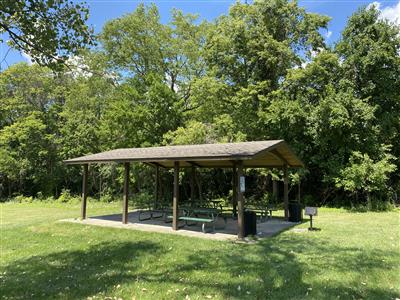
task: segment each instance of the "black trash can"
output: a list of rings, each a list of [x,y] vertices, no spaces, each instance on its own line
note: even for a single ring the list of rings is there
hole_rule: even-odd
[[[252,235],[256,235],[257,233],[257,217],[256,212],[248,210],[247,210],[245,211],[244,212],[244,236]]]
[[[302,219],[302,208],[300,203],[296,202],[290,202],[288,207],[289,211],[289,221],[292,222],[300,222]]]

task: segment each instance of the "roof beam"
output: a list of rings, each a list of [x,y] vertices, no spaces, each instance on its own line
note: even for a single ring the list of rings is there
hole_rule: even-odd
[[[275,149],[274,149],[270,151],[270,153],[277,157],[280,161],[281,160],[284,164],[289,165],[288,161]]]
[[[204,167],[195,162],[191,161],[185,161],[192,166],[198,167],[201,168]]]
[[[157,162],[142,162],[145,164],[155,167],[155,166],[159,166],[159,167],[167,169],[168,167],[165,166]]]

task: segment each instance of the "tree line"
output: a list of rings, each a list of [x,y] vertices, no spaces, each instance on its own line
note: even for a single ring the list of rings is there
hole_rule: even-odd
[[[210,22],[203,21],[197,16],[173,10],[169,23],[161,23],[156,5],[140,5],[131,13],[107,22],[96,38],[96,46],[79,51],[65,60],[69,66],[63,68],[22,63],[13,65],[0,73],[0,192],[3,199],[17,194],[30,195],[59,195],[64,188],[79,194],[81,182],[81,168],[64,166],[62,160],[116,148],[179,144],[213,143],[275,139],[285,139],[307,166],[304,170],[291,170],[291,185],[301,182],[303,196],[309,204],[344,205],[383,203],[395,199],[400,190],[399,162],[400,152],[400,26],[381,18],[380,13],[374,6],[361,8],[349,18],[339,40],[333,45],[327,45],[324,36],[330,17],[308,12],[294,1],[278,0],[274,1],[256,1],[252,4],[234,3],[227,13]],[[92,194],[107,197],[120,193],[122,186],[122,172],[119,165],[92,166],[90,180]],[[202,170],[201,175],[205,180],[204,193],[214,196],[227,196],[230,185],[226,172],[219,170]],[[153,187],[153,170],[147,166],[134,165],[131,180],[135,192],[151,191]],[[251,171],[260,181],[270,178],[281,180],[279,170]],[[255,184],[263,192],[268,191],[268,184]],[[164,180],[168,182],[170,174],[164,172]],[[212,178],[220,180],[214,185]]]

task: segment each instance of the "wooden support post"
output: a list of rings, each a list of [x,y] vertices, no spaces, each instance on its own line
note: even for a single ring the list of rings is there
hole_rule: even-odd
[[[87,199],[87,191],[88,173],[88,164],[84,164],[83,167],[83,172],[82,191],[82,199],[81,214],[81,218],[82,220],[86,219],[86,215]]]
[[[178,230],[178,212],[179,192],[179,161],[175,161],[174,164],[174,174],[173,193],[173,219],[172,226],[173,230]]]
[[[192,165],[191,169],[190,184],[191,194],[190,199],[191,197],[191,202],[192,206],[194,206],[195,200],[195,185],[196,169],[194,165]]]
[[[155,167],[155,195],[154,208],[156,209],[159,205],[159,188],[160,182],[159,167],[157,164]]]
[[[129,190],[129,176],[130,166],[129,162],[125,162],[127,163],[124,163],[124,178],[123,205],[123,216],[122,220],[123,224],[127,224],[128,222],[128,210]]]
[[[286,220],[288,220],[289,216],[288,205],[289,207],[289,202],[288,193],[289,195],[288,186],[288,168],[286,164],[285,164],[283,169],[284,173],[284,215]]]
[[[237,170],[236,163],[235,161],[233,166],[232,173],[233,171],[232,180],[232,197],[233,215],[235,217],[237,217],[237,202],[238,204],[237,197],[237,193],[238,189],[237,188],[238,183]]]
[[[238,218],[238,238],[243,240],[244,236],[244,201],[243,192],[240,191],[240,177],[243,176],[243,163],[242,161],[238,161],[237,166],[237,181],[236,190],[237,188]]]

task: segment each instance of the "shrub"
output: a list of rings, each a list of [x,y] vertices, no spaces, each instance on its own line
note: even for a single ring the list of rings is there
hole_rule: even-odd
[[[141,192],[134,195],[133,200],[134,206],[140,208],[147,208],[152,206],[153,205],[154,197],[147,192]]]
[[[70,190],[66,189],[63,189],[60,195],[57,200],[59,202],[64,203],[68,203],[72,198],[71,193],[70,195]]]
[[[396,165],[392,163],[395,157],[387,152],[391,149],[388,147],[382,147],[382,154],[380,158],[374,161],[368,154],[357,152],[353,152],[348,165],[340,171],[340,176],[335,179],[336,183],[336,186],[354,195],[358,200],[358,195],[364,196],[366,200],[366,204],[369,209],[373,209],[373,202],[377,199],[374,195],[374,193],[378,193],[389,189],[388,183],[389,183],[390,174],[396,170]]]
[[[18,203],[31,203],[33,202],[33,198],[32,196],[28,197],[22,195],[18,195],[13,198],[13,202],[14,201]]]
[[[113,198],[111,194],[105,194],[101,196],[100,199],[101,202],[108,203],[113,202]]]
[[[55,200],[54,196],[50,196],[46,198],[42,201],[45,202],[54,202]]]
[[[316,202],[313,196],[309,194],[302,196],[300,202],[305,206],[314,206]]]
[[[70,191],[67,189],[63,189],[60,195],[56,201],[62,203],[67,203],[76,204],[80,203],[81,200],[79,196],[75,196],[71,195]],[[90,201],[89,198],[88,201]]]

